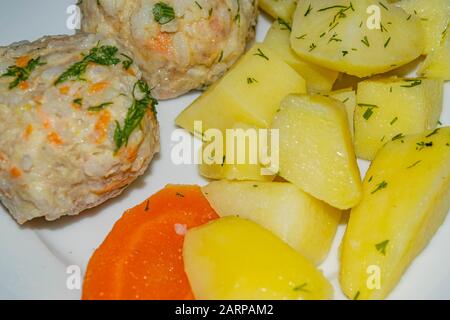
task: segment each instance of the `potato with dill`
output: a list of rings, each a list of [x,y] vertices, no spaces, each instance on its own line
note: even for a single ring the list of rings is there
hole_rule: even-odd
[[[142,73],[131,60],[130,54],[113,40],[94,35],[79,34],[73,37],[46,37],[32,43],[22,43],[0,48],[0,122],[4,124],[0,128],[0,199],[20,225],[37,217],[44,217],[48,220],[55,220],[64,215],[75,215],[120,194],[131,182],[144,172],[159,147],[159,136],[155,108],[156,102],[147,83],[141,79]]]
[[[389,71],[411,62],[420,56],[424,51],[425,41],[422,27],[418,18],[408,14],[400,8],[396,7],[386,1],[366,0],[351,1],[347,0],[318,0],[314,1],[300,0],[293,21],[291,43],[293,49],[303,59],[327,68],[360,77],[364,77]]]
[[[88,32],[97,32],[118,38],[134,55],[136,63],[142,68],[145,77],[154,91],[155,96],[160,99],[173,98],[194,89],[201,89],[211,84],[221,77],[234,63],[245,50],[247,43],[254,38],[257,13],[257,2],[253,0],[234,0],[230,1],[214,0],[142,0],[134,1],[101,0],[97,1],[82,1],[81,8],[83,13],[82,30]]]
[[[386,298],[400,280],[403,274],[414,260],[426,247],[444,221],[450,207],[450,127],[444,127],[415,135],[411,135],[389,142],[377,155],[366,175],[363,185],[363,200],[351,211],[349,223],[341,247],[341,260],[340,281],[343,291],[348,298],[361,300]]]

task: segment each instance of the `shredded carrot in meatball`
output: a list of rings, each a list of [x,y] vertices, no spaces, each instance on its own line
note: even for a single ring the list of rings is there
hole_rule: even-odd
[[[49,142],[56,145],[60,145],[63,144],[63,141],[60,136],[55,132],[53,131],[49,133],[47,137]]]
[[[33,101],[37,104],[40,104],[38,105],[42,104],[42,101],[43,97],[44,96],[41,95],[33,97]]]
[[[107,130],[111,120],[111,113],[107,110],[105,110],[101,112],[97,121],[94,128],[96,137],[96,143],[100,144],[104,142],[106,138],[107,134]]]
[[[42,109],[42,105],[39,104],[36,109],[36,112],[45,129],[49,129],[51,125],[50,126],[50,121],[48,116]]]
[[[16,59],[16,66],[23,68],[25,68],[27,66],[31,59],[31,57],[27,55],[23,56],[22,56]]]
[[[19,85],[19,87],[21,90],[25,90],[29,89],[30,86],[28,82],[27,81],[23,81],[25,82],[21,82]]]
[[[103,188],[99,190],[92,190],[93,193],[100,196],[101,195],[111,192],[111,191],[120,189],[124,187],[128,184],[127,181],[115,181],[117,182],[113,182],[107,185]]]
[[[72,108],[77,109],[77,110],[81,109],[81,106],[79,104],[72,102],[71,104]]]
[[[10,173],[12,177],[17,178],[21,177],[22,173],[20,169],[16,167],[13,167],[10,169]]]
[[[131,163],[133,163],[137,158],[139,149],[139,145],[137,148],[130,148],[127,153],[127,160]]]
[[[109,85],[109,83],[105,81],[101,81],[103,82],[97,82],[90,86],[89,90],[88,90],[90,94],[95,94],[100,92],[106,89]]]
[[[172,45],[172,37],[167,33],[160,33],[156,38],[152,38],[148,41],[147,45],[149,48],[158,52],[165,55],[168,54]]]
[[[62,95],[67,95],[70,91],[70,87],[68,86],[64,86],[60,88],[59,91]]]
[[[25,140],[28,140],[31,135],[33,131],[33,127],[32,124],[29,124],[26,128],[24,132],[23,136]]]
[[[134,77],[136,76],[136,72],[131,68],[127,69],[126,72],[130,75]]]

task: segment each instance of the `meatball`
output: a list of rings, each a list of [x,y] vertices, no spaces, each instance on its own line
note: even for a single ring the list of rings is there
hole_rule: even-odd
[[[128,185],[146,170],[152,158],[159,148],[159,136],[155,110],[156,101],[151,95],[150,88],[141,78],[141,71],[132,61],[131,55],[114,40],[95,35],[80,34],[73,37],[46,37],[32,43],[22,43],[0,48],[0,140],[0,199],[20,225],[39,216],[52,221],[64,215],[75,215],[120,194]]]
[[[118,38],[133,53],[147,80],[154,89],[155,96],[160,99],[174,98],[193,89],[204,89],[222,76],[245,51],[247,43],[254,39],[257,14],[257,1],[253,0],[145,0],[101,0],[97,1],[82,1],[81,6],[83,15],[82,30],[93,33],[97,32]]]

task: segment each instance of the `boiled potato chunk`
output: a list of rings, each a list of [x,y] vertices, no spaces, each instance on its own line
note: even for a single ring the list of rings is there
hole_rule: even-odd
[[[297,4],[297,0],[259,0],[259,7],[274,18],[281,18],[286,21],[292,21],[292,16],[295,10]]]
[[[283,97],[291,93],[306,93],[306,88],[304,79],[278,56],[275,52],[263,44],[256,44],[219,82],[214,85],[178,116],[175,123],[191,132],[194,132],[194,121],[202,121],[204,131],[212,128],[224,131],[233,127],[235,123],[244,123],[264,128],[269,126]]]
[[[354,114],[356,106],[356,92],[351,88],[346,88],[348,89],[343,89],[331,92],[329,95],[330,97],[340,101],[345,104],[349,125],[350,131],[352,135],[353,138],[354,134]]]
[[[450,0],[403,0],[398,2],[398,6],[405,10],[408,14],[413,15],[418,17],[422,26],[425,31],[425,47],[424,54],[429,54],[441,45],[443,35],[450,22]]]
[[[422,54],[424,48],[423,31],[419,21],[415,16],[408,19],[408,14],[401,9],[385,1],[367,0],[350,1],[346,0],[318,0],[314,1],[300,0],[294,16],[291,38],[292,49],[304,59],[327,68],[361,77],[389,71],[414,60]]]
[[[402,0],[397,4],[410,14],[418,17],[425,31],[425,40],[426,44],[424,53],[428,55],[426,59],[419,70],[419,74],[425,77],[434,78],[445,80],[450,80],[450,39],[449,35],[450,31],[450,1],[446,0]]]
[[[232,181],[272,181],[275,177],[272,175],[264,175],[260,173],[263,168],[260,164],[225,164],[202,164],[199,169],[202,176],[206,178],[216,180],[220,180],[224,179]]]
[[[426,77],[435,78],[443,80],[450,80],[450,25],[443,36],[442,44],[429,54],[422,65],[419,70],[419,74],[420,74]]]
[[[341,211],[330,206],[321,201],[316,199],[305,193],[290,183],[276,182],[242,182],[216,181],[202,188],[203,193],[217,213],[222,217],[231,216],[237,216],[251,220],[259,224],[275,234],[310,261],[317,265],[325,259],[329,251],[341,218]]]
[[[236,134],[242,133],[242,140],[235,136],[229,136],[225,133],[222,133],[225,139],[221,156],[216,160],[215,148],[208,149],[210,145],[212,148],[216,141],[204,142],[203,151],[203,162],[200,166],[200,174],[205,177],[211,179],[220,180],[224,179],[228,180],[249,181],[271,181],[276,177],[268,171],[263,169],[266,168],[261,165],[259,150],[260,144],[263,143],[260,138],[258,133],[258,129],[242,123],[238,123],[234,125],[234,130],[240,130],[240,132],[236,131]],[[234,145],[235,159],[230,159],[227,156],[227,146]],[[244,163],[238,164],[238,154],[240,153],[245,155]],[[228,138],[233,139],[233,144],[227,142]],[[208,163],[204,160],[206,160],[213,163]]]
[[[322,273],[315,268],[313,264],[266,229],[251,221],[234,217],[226,217],[201,227],[189,230],[186,236],[183,253],[186,272],[196,299],[205,300],[244,300],[329,299],[333,296],[333,289]]]
[[[339,209],[348,209],[357,205],[360,200],[362,192],[360,174],[357,165],[344,104],[334,99],[321,96],[291,95],[282,101],[281,108],[274,119],[273,128],[280,129],[280,170],[279,175],[315,197]]]
[[[426,130],[435,128],[439,120],[443,104],[443,82],[439,80],[421,79],[408,79],[393,77],[387,78],[369,79],[358,84],[357,107],[355,113],[355,148],[357,156],[362,159],[372,160],[380,148],[393,139],[401,139],[404,135],[421,133]]]
[[[307,62],[302,59],[291,49],[290,42],[290,35],[289,24],[279,20],[274,22],[267,34],[264,43],[274,51],[288,64],[294,69],[305,79],[308,92],[327,92],[331,91],[339,73]]]
[[[423,250],[436,231],[443,222],[450,207],[450,126],[441,129],[407,137],[402,141],[391,142],[379,152],[368,172],[364,182],[364,196],[360,204],[352,210],[347,230],[343,241],[341,257],[342,261],[340,280],[343,289],[348,298],[371,299],[381,299],[386,297],[396,285],[404,272],[417,255]]]

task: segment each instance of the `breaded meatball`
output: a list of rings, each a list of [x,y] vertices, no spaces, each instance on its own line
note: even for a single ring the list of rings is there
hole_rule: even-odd
[[[116,37],[133,53],[147,80],[154,89],[155,96],[160,99],[164,99],[176,97],[193,89],[202,89],[219,79],[244,52],[248,42],[254,38],[257,15],[257,1],[253,0],[124,0],[99,0],[97,1],[82,1],[81,6],[83,15],[82,30],[93,33],[97,32]]]
[[[52,221],[64,215],[75,215],[120,194],[129,184],[145,171],[154,155],[159,149],[158,125],[154,108],[156,101],[151,95],[149,86],[142,80],[139,68],[133,63],[130,54],[113,40],[94,35],[79,34],[75,36],[47,37],[32,43],[21,43],[0,49],[0,199],[20,225],[39,216]]]

